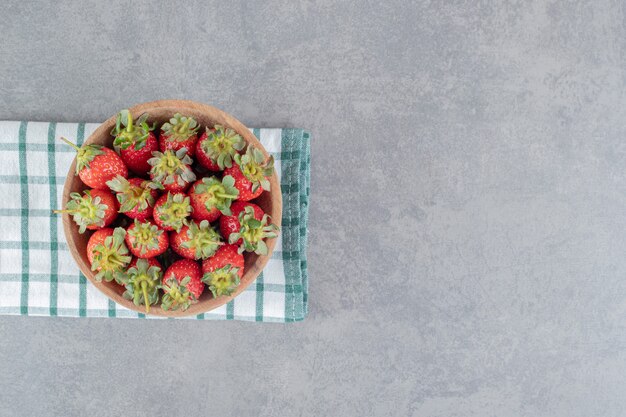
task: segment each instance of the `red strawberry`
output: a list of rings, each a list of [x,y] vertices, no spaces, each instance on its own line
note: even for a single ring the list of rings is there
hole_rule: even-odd
[[[224,170],[224,175],[231,175],[235,180],[235,186],[239,191],[238,200],[247,201],[251,200],[259,196],[264,190],[269,191],[270,185],[268,177],[272,175],[274,161],[272,155],[265,163],[265,158],[262,152],[250,145],[244,155],[236,154],[234,156],[235,163],[231,167]]]
[[[232,129],[219,125],[215,125],[213,129],[207,128],[198,141],[196,145],[196,156],[199,163],[210,171],[221,171],[228,167],[232,166],[233,156],[243,149],[245,145],[244,139]]]
[[[159,152],[153,152],[153,157],[148,161],[152,167],[150,171],[150,176],[154,182],[163,185],[165,190],[174,192],[179,191],[184,191],[192,182],[196,180],[196,176],[191,169],[192,159],[186,153],[186,147],[177,151],[167,150],[163,153]]]
[[[246,207],[251,207],[253,211],[255,219],[260,221],[263,218],[264,212],[259,206],[253,203],[239,201],[235,201],[231,206],[231,216],[221,216],[219,224],[222,237],[227,241],[232,233],[238,233],[241,228],[239,221],[239,215],[244,211]]]
[[[114,229],[108,228],[97,230],[90,238],[87,244],[87,256],[90,263],[92,271],[97,271],[95,279],[99,281],[103,279],[108,282],[114,279],[119,282],[123,277],[126,267],[131,260],[131,256],[128,255],[128,250],[124,243],[125,232],[123,228],[119,227]]]
[[[134,302],[135,306],[144,305],[149,313],[149,306],[158,303],[160,285],[163,273],[161,265],[155,258],[145,259],[133,258],[126,271],[120,280],[120,284],[125,286],[126,290],[123,294],[123,297]]]
[[[187,154],[194,157],[196,141],[198,140],[197,133],[200,127],[195,119],[187,116],[183,116],[179,113],[177,113],[170,119],[169,123],[164,123],[161,128],[159,147],[162,153],[168,150],[178,151],[183,148],[187,148]]]
[[[235,245],[224,245],[211,257],[202,262],[202,266],[203,276],[202,280],[209,288],[215,298],[223,295],[230,296],[236,289],[244,273],[244,258],[242,254],[238,252],[238,247]]]
[[[197,262],[186,259],[182,259],[173,263],[167,270],[164,275],[162,281],[162,288],[164,292],[162,299],[162,308],[165,310],[174,310],[179,309],[186,310],[190,305],[198,300],[204,290],[204,284],[201,279],[201,272],[200,267]]]
[[[115,137],[113,144],[115,148],[119,150],[122,159],[130,170],[136,174],[141,176],[146,175],[151,168],[147,161],[152,157],[152,152],[158,150],[158,143],[155,135],[152,131],[154,126],[150,127],[146,121],[149,115],[143,114],[133,123],[132,116],[129,111],[125,109],[117,115],[115,128],[111,131],[111,135]]]
[[[131,171],[138,175],[142,176],[147,175],[151,167],[147,161],[152,157],[152,153],[158,150],[158,142],[156,136],[151,131],[145,141],[145,145],[137,150],[138,145],[136,144],[126,149],[120,149],[120,154],[123,160]]]
[[[218,232],[211,227],[208,221],[204,220],[199,223],[193,221],[189,223],[189,226],[185,226],[178,232],[172,232],[170,239],[172,249],[182,257],[190,259],[206,259],[214,254],[222,243]]]
[[[231,215],[230,206],[233,200],[237,198],[238,194],[238,190],[234,186],[234,179],[229,176],[225,176],[221,181],[215,177],[203,178],[195,182],[189,192],[190,201],[193,209],[191,216],[196,221],[206,220],[210,222],[217,220],[221,214]]]
[[[165,252],[169,245],[169,241],[168,234],[157,226],[152,220],[141,222],[136,219],[126,230],[125,242],[131,253],[137,257],[146,259],[155,257]]]
[[[109,190],[106,182],[119,175],[125,178],[128,176],[128,171],[126,166],[118,154],[108,148],[97,145],[84,145],[80,148],[76,145],[65,138],[61,137],[64,142],[71,146],[77,151],[76,162],[76,173],[84,184],[91,188],[105,190]]]
[[[153,211],[154,219],[157,225],[164,230],[169,231],[180,231],[185,224],[188,216],[191,214],[192,210],[190,203],[190,198],[181,192],[177,193],[171,193],[169,192],[161,196],[156,203]]]
[[[86,229],[93,230],[100,229],[109,225],[115,220],[119,206],[117,202],[111,193],[103,190],[94,189],[92,190],[85,190],[83,197],[78,193],[74,192],[69,195],[73,199],[67,203],[65,210],[55,210],[54,213],[67,213],[72,215],[74,221],[79,227],[79,233],[84,233]]]
[[[258,206],[252,203],[236,201],[231,206],[232,216],[220,216],[220,230],[223,237],[228,243],[238,245],[240,253],[244,251],[251,252],[261,255],[267,255],[268,249],[264,239],[277,237],[279,229],[276,225],[269,223],[269,216]]]
[[[151,217],[153,212],[153,207],[158,196],[158,191],[151,187],[150,181],[139,178],[133,178],[127,179],[119,176],[107,182],[110,189],[116,192],[117,199],[121,205],[119,211],[125,214],[132,219],[145,220]]]

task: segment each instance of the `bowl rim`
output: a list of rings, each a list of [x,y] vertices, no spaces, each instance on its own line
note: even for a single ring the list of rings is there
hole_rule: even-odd
[[[110,299],[123,307],[145,315],[167,317],[179,317],[192,316],[208,312],[227,303],[236,297],[255,281],[269,261],[276,245],[277,238],[267,239],[268,254],[258,256],[251,268],[247,268],[239,286],[231,296],[212,297],[194,304],[188,310],[164,311],[160,305],[151,306],[147,314],[142,306],[135,306],[133,302],[124,298],[106,283],[95,281],[95,275],[90,266],[79,253],[72,231],[78,228],[68,213],[64,213],[62,217],[65,237],[72,256],[81,271],[95,287]],[[209,115],[213,119],[222,119],[224,125],[235,130],[246,142],[261,150],[267,159],[270,155],[256,136],[241,122],[233,116],[213,106],[189,100],[166,99],[137,104],[128,109],[135,118],[144,113],[160,109],[185,114],[185,110],[192,113],[199,112]],[[276,169],[270,179],[270,197],[272,204],[271,221],[280,227],[282,222],[282,194]],[[94,143],[96,138],[109,133],[115,124],[116,114],[98,126],[84,142],[84,144]],[[62,198],[63,206],[69,201],[75,171],[76,157],[74,157],[65,180]]]

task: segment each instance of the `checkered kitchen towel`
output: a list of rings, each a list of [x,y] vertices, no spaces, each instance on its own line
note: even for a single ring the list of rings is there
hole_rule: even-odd
[[[61,216],[52,214],[52,210],[61,207],[62,188],[70,165],[75,155],[73,150],[57,139],[61,136],[76,139],[80,145],[99,124],[70,123],[11,122],[0,122],[0,274],[0,314],[85,317],[146,317],[116,304],[103,295],[80,273],[71,256],[64,236]],[[300,129],[253,129],[254,133],[276,160],[276,169],[280,179],[283,197],[282,231],[271,259],[258,279],[230,303],[208,313],[199,315],[197,319],[217,319],[280,322],[301,321],[307,313],[307,290],[308,286],[306,250],[309,191],[309,133]]]

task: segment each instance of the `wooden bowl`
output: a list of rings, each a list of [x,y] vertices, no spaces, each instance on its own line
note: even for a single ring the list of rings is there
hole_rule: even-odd
[[[249,129],[231,115],[211,106],[191,101],[179,100],[163,100],[140,104],[129,109],[134,119],[145,113],[149,113],[149,123],[157,122],[158,126],[170,119],[176,112],[195,118],[202,127],[217,124],[232,128],[248,143],[261,150],[267,158],[269,155],[259,141]],[[260,256],[253,253],[245,253],[245,273],[238,288],[232,296],[214,298],[207,288],[198,301],[185,311],[163,311],[159,305],[151,306],[149,314],[159,316],[177,317],[195,315],[212,310],[230,301],[249,286],[258,276],[269,260],[277,239],[267,239],[268,256]],[[133,302],[122,297],[123,287],[114,282],[99,282],[94,279],[95,274],[91,269],[86,254],[86,246],[91,232],[79,234],[78,227],[66,212],[63,216],[64,231],[70,251],[83,274],[102,292],[118,304],[130,310],[145,313],[145,306],[136,306]],[[274,224],[281,226],[282,210],[282,200],[281,191],[276,172],[270,178],[271,192],[265,192],[254,202],[270,215]],[[98,127],[84,143],[89,144],[97,144],[112,147],[113,137],[109,134],[115,125],[115,115]],[[75,158],[69,170],[64,186],[63,199],[64,208],[70,198],[70,192],[81,192],[87,188],[75,174]]]

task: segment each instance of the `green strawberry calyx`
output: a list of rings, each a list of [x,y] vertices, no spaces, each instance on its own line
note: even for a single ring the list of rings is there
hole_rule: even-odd
[[[245,143],[242,137],[232,129],[216,124],[213,129],[206,128],[207,139],[203,140],[200,146],[203,151],[212,161],[218,165],[221,170],[232,167],[232,161],[234,156],[245,147]]]
[[[120,281],[124,276],[124,271],[126,267],[131,260],[131,256],[128,255],[128,249],[124,243],[125,231],[123,228],[119,227],[114,229],[113,235],[106,237],[103,243],[99,244],[94,247],[94,255],[91,270],[98,271],[95,278],[98,282],[103,279],[108,282],[113,280]]]
[[[129,212],[136,208],[139,213],[154,205],[155,200],[151,192],[151,182],[145,181],[139,186],[132,184],[125,178],[119,175],[118,175],[113,179],[106,182],[110,189],[116,192],[116,196],[120,204],[119,212],[124,213]]]
[[[229,237],[229,243],[234,244],[241,238],[242,242],[238,250],[239,253],[248,252],[253,252],[259,255],[268,255],[268,249],[264,239],[269,238],[274,238],[278,236],[279,227],[269,222],[269,216],[266,214],[263,215],[262,220],[257,220],[254,216],[254,211],[252,207],[246,206],[244,210],[240,213],[238,218],[240,225],[240,231],[236,233],[232,233]]]
[[[71,201],[68,202],[65,210],[55,210],[54,213],[67,213],[71,215],[74,221],[79,227],[79,233],[84,233],[88,226],[94,225],[100,227],[104,227],[104,217],[108,206],[102,202],[99,196],[93,198],[89,190],[85,190],[83,196],[76,192],[70,193]]]
[[[192,209],[189,197],[183,194],[176,194],[168,193],[165,203],[155,208],[154,216],[159,218],[163,225],[163,226],[171,228],[178,232],[179,232],[186,223],[186,219],[191,213]]]
[[[148,114],[142,114],[134,123],[131,113],[127,108],[119,112],[116,118],[116,125],[111,131],[111,135],[115,137],[113,144],[115,148],[124,149],[124,150],[134,145],[134,150],[139,150],[144,147],[151,131],[155,129],[155,125],[149,126],[147,122]]]
[[[207,196],[204,202],[207,210],[211,210],[216,207],[221,213],[228,216],[232,215],[230,208],[232,201],[238,197],[240,191],[235,186],[235,181],[233,177],[227,174],[221,181],[215,177],[206,177],[202,179],[202,183],[197,185],[194,190],[198,194]]]
[[[224,244],[221,240],[220,234],[213,228],[212,228],[207,220],[203,220],[198,224],[194,222],[190,222],[188,227],[187,234],[188,240],[182,243],[181,247],[194,250],[196,259],[205,259],[215,254],[215,253],[220,246]]]
[[[196,135],[200,127],[195,119],[191,117],[181,115],[180,113],[176,113],[169,121],[163,124],[161,128],[163,135],[167,136],[167,140],[170,141],[182,142],[190,138],[191,136]]]
[[[162,287],[164,293],[162,300],[161,307],[165,310],[176,310],[180,309],[183,311],[187,310],[191,304],[197,301],[195,295],[188,290],[187,287],[191,280],[190,276],[185,276],[180,283],[173,277],[166,280]]]
[[[155,250],[159,249],[159,238],[165,232],[158,228],[159,227],[149,221],[143,222],[139,222],[136,218],[134,222],[134,227],[128,229],[127,234],[134,239],[132,241],[133,248],[140,250],[141,255],[143,255],[149,250]]]
[[[272,175],[274,167],[274,161],[273,156],[270,156],[266,162],[262,152],[251,145],[249,145],[245,154],[235,154],[234,159],[238,165],[242,173],[252,184],[252,193],[256,192],[261,186],[265,191],[270,191],[270,184],[268,177]]]
[[[238,273],[241,268],[228,264],[223,267],[210,272],[207,272],[203,275],[202,280],[209,288],[215,298],[223,295],[226,296],[230,296],[236,289],[240,283],[240,279]]]
[[[138,259],[136,265],[128,269],[123,277],[120,281],[126,287],[126,291],[123,293],[123,297],[129,300],[132,300],[135,305],[145,305],[146,312],[149,312],[149,306],[157,303],[159,298],[159,291],[162,273],[161,268],[155,265],[150,265],[148,261],[144,259]]]
[[[77,151],[75,175],[78,175],[81,170],[86,168],[90,168],[90,163],[94,160],[96,156],[101,155],[105,153],[100,145],[84,145],[80,147],[70,141],[64,137],[60,137],[61,140],[72,147]]]
[[[156,151],[151,154],[154,156],[147,161],[152,167],[150,172],[154,182],[166,185],[176,183],[182,187],[191,182],[195,181],[196,176],[191,169],[192,160],[187,154],[187,148],[182,148],[175,152],[172,150],[167,150],[163,153]]]

